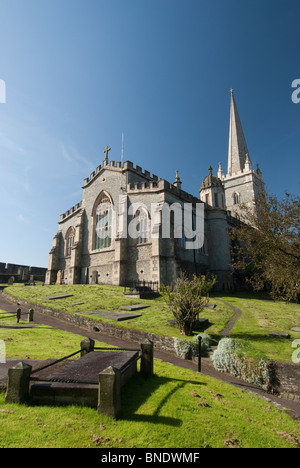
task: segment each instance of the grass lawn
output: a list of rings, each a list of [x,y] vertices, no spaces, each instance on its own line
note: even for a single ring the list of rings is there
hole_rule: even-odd
[[[142,316],[128,321],[118,322],[118,326],[137,329],[142,331],[154,333],[161,336],[182,337],[177,327],[170,325],[167,321],[174,318],[163,298],[159,297],[151,299],[136,299],[124,297],[123,288],[114,286],[90,285],[63,285],[26,287],[22,284],[16,284],[5,289],[11,295],[17,297],[52,308],[89,317],[85,312],[90,310],[101,309],[109,311],[118,310],[121,305],[142,304],[151,306],[140,311]],[[232,337],[241,338],[254,346],[268,358],[283,361],[291,362],[293,340],[300,338],[300,334],[290,330],[296,326],[300,326],[300,304],[276,303],[259,294],[249,293],[242,294],[229,294],[225,296],[221,294],[215,294],[216,298],[224,300],[241,310],[242,314],[236,323],[231,333]],[[200,316],[210,319],[210,326],[204,330],[208,334],[215,340],[219,340],[219,334],[234,315],[233,309],[219,301],[210,300],[216,303],[215,310],[205,309]],[[287,332],[291,335],[291,339],[271,339],[267,336],[273,331]],[[54,301],[45,299],[46,296],[64,294],[74,294],[71,297]],[[93,316],[93,320],[108,322],[111,320]],[[81,305],[72,306],[72,303],[85,302]]]
[[[29,448],[47,447],[54,448],[89,447],[108,448],[217,448],[230,447],[253,448],[294,448],[300,446],[300,426],[286,414],[254,396],[211,378],[155,360],[155,377],[146,380],[139,374],[122,389],[122,412],[119,420],[115,421],[103,415],[99,415],[95,409],[74,406],[64,407],[55,407],[8,404],[4,404],[4,394],[0,394],[0,423],[1,427],[0,448],[12,448],[16,447]]]
[[[1,314],[7,316],[6,312],[0,311],[0,340],[4,340],[6,358],[19,359],[45,360],[51,358],[59,359],[72,353],[80,349],[80,343],[85,337],[69,333],[62,330],[47,326],[31,324],[21,320],[18,326],[14,317],[11,322],[6,318],[7,323],[1,323]],[[102,347],[110,347],[112,346],[95,341],[95,346]],[[22,329],[22,325],[27,327]]]
[[[117,310],[123,305],[144,304],[150,306],[138,312],[142,314],[141,317],[122,322],[117,322],[119,326],[136,329],[156,334],[162,336],[168,336],[181,337],[180,333],[177,327],[170,325],[167,321],[174,319],[165,302],[162,296],[150,299],[136,299],[123,296],[124,288],[115,286],[89,285],[62,285],[44,286],[26,287],[22,284],[16,284],[13,286],[6,288],[6,292],[12,296],[21,298],[31,302],[43,305],[47,307],[85,316],[91,317],[83,312],[87,311],[101,309],[112,311]],[[215,311],[206,309],[202,312],[201,316],[209,319],[212,325],[204,331],[207,333],[216,336],[224,327],[234,314],[230,308],[219,302]],[[68,298],[56,300],[48,300],[43,298],[60,294],[73,294],[73,296]],[[109,322],[110,320],[93,316],[93,320]],[[72,303],[84,302],[84,304],[72,307]]]
[[[155,374],[153,378],[146,380],[138,373],[122,390],[122,412],[119,420],[115,421],[103,415],[99,415],[95,409],[72,406],[49,406],[4,404],[5,394],[0,394],[0,448],[36,448],[40,447],[61,448],[83,447],[98,448],[192,448],[212,447],[216,448],[231,447],[254,448],[295,448],[300,446],[300,426],[285,413],[255,396],[217,380],[155,359],[154,368]],[[78,350],[82,337],[49,327],[35,325],[30,328],[15,328],[15,320],[9,323],[1,323],[0,340],[5,340],[7,357],[39,359],[59,358]],[[21,321],[20,325],[30,324]],[[103,346],[103,342],[96,345]]]
[[[262,299],[260,294],[252,294],[249,298],[249,294],[243,293],[230,296],[217,297],[228,302],[242,311],[242,315],[232,328],[231,338],[240,338],[248,342],[263,353],[270,359],[291,362],[293,349],[292,346],[293,341],[300,338],[300,332],[292,332],[291,328],[300,327],[300,304],[287,304],[283,302],[275,302],[269,299]],[[277,332],[284,332],[290,334],[291,339],[277,339],[268,337],[269,333],[274,331]]]

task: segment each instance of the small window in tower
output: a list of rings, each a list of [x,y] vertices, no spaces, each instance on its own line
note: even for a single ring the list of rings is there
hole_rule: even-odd
[[[218,195],[216,192],[214,195],[215,207],[216,207],[220,206],[218,204]]]
[[[207,193],[205,196],[205,200],[206,204],[209,204],[209,196]]]
[[[239,193],[234,193],[233,196],[233,204],[236,205],[240,203],[240,197]]]

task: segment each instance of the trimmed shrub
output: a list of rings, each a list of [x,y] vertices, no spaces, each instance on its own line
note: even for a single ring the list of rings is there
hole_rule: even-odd
[[[270,392],[273,392],[277,384],[274,365],[272,361],[268,360],[260,354],[251,346],[239,340],[235,340],[230,338],[221,339],[217,348],[211,358],[213,362],[215,369],[221,372],[226,372],[245,381],[256,385]]]
[[[190,360],[194,357],[198,357],[198,336],[202,336],[201,347],[201,355],[206,355],[210,347],[211,338],[208,334],[202,333],[190,340],[188,339],[184,339],[174,338],[174,346],[177,356],[181,357],[181,358]]]

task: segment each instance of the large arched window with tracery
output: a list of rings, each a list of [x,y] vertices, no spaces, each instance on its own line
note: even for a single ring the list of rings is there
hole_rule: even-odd
[[[113,207],[112,202],[109,196],[104,192],[102,192],[96,201],[94,208],[94,227],[93,246],[94,250],[100,250],[111,247],[112,233],[112,223]]]
[[[66,248],[65,255],[68,256],[66,257],[71,256],[73,245],[74,247],[75,241],[75,229],[72,227],[71,227],[67,230],[66,237]]]

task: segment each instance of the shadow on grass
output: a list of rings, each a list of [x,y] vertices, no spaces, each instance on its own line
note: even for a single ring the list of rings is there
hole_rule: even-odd
[[[154,376],[145,380],[141,374],[137,374],[129,383],[127,383],[122,392],[122,411],[120,417],[120,419],[127,421],[166,425],[176,427],[180,427],[182,423],[182,420],[177,418],[160,415],[161,412],[166,404],[180,389],[184,388],[186,384],[198,385],[207,385],[198,381],[194,381]],[[157,397],[157,404],[156,404],[152,414],[137,414],[138,409],[152,397],[154,400],[154,393],[160,388],[165,386],[168,388],[169,384],[173,384],[171,390],[168,389],[161,398]]]

